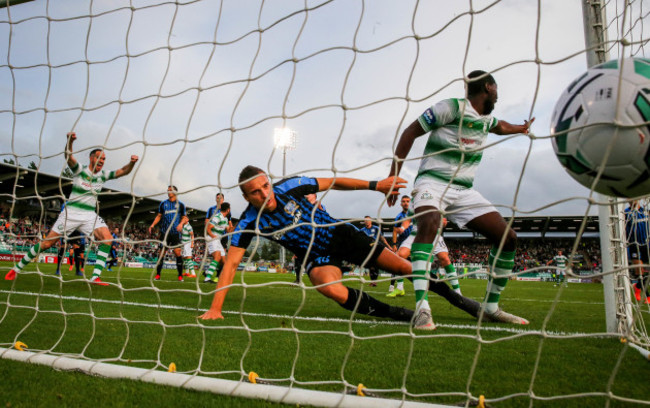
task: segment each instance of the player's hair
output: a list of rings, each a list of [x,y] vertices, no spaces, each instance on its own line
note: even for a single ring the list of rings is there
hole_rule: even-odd
[[[220,210],[222,213],[225,212],[230,209],[230,204],[227,202],[223,202],[220,207]]]
[[[224,194],[222,192],[218,192],[216,195],[216,197],[217,197],[221,196],[225,198]]]
[[[243,183],[251,179],[260,174],[267,174],[263,170],[255,166],[247,165],[240,173],[238,179],[239,186],[243,193]]]
[[[485,84],[490,84],[491,85],[497,83],[491,75],[484,71],[478,70],[470,72],[467,76],[469,80],[467,83],[467,96],[469,97],[480,94],[485,92]]]
[[[91,149],[89,156],[90,157],[94,156],[96,152],[100,152],[103,150],[100,148],[96,148],[92,150]]]
[[[368,215],[364,216],[364,220],[366,218],[372,218]]]
[[[168,188],[168,189],[171,188],[173,192],[176,192],[174,193],[178,192],[178,188],[177,187],[173,185],[169,185]]]
[[[402,199],[406,198],[410,199],[410,196],[408,195],[404,195],[400,198]]]

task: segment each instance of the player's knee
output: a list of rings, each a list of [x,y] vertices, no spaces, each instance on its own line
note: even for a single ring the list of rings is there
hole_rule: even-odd
[[[427,243],[428,242],[432,241],[435,237],[438,231],[440,224],[441,219],[440,214],[436,212],[434,213],[427,213],[417,217],[418,228],[415,240],[419,242],[424,239]]]
[[[318,287],[317,289],[320,293],[329,298],[339,303],[344,303],[347,299],[347,289],[341,284],[332,284],[334,285],[329,285]]]
[[[517,246],[517,236],[516,232],[512,229],[508,228],[505,234],[504,249],[504,250],[509,251],[515,251]]]

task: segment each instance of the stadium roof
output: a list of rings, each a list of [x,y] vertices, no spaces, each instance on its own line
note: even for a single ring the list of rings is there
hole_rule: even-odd
[[[3,205],[12,205],[14,194],[16,203],[13,216],[24,216],[39,217],[44,209],[51,215],[60,211],[60,205],[71,191],[71,179],[40,173],[35,170],[16,166],[12,164],[0,163],[0,195]],[[108,221],[124,221],[128,215],[129,222],[135,223],[142,222],[151,223],[156,214],[160,201],[152,198],[143,197],[120,191],[104,188],[97,199],[100,203],[100,215]],[[531,236],[544,237],[556,235],[573,236],[579,231],[583,222],[583,216],[527,216],[525,217],[516,217],[513,223],[515,231],[522,236]],[[190,220],[193,226],[202,225],[207,211],[188,207]],[[585,234],[597,234],[599,230],[598,217],[586,216]],[[473,236],[468,231],[462,230],[450,222],[444,231],[447,236]],[[382,219],[382,232],[387,235],[391,235],[394,224],[393,219]],[[355,225],[362,227],[363,221],[354,221]]]

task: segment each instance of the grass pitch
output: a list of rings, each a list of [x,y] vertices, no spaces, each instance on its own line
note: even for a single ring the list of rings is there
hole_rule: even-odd
[[[568,288],[554,288],[552,283],[510,281],[502,296],[501,307],[531,320],[529,327],[490,323],[481,324],[433,294],[429,297],[438,330],[428,333],[411,331],[409,325],[352,314],[316,292],[308,283],[304,289],[292,286],[293,276],[258,273],[238,273],[225,305],[225,321],[200,322],[196,317],[209,307],[216,286],[190,280],[175,282],[175,271],[165,270],[161,281],[153,282],[151,270],[121,268],[102,274],[105,281],[115,284],[108,287],[91,286],[67,270],[61,279],[53,275],[54,266],[31,264],[14,282],[0,281],[0,347],[11,347],[16,340],[26,343],[30,350],[44,350],[68,356],[166,371],[172,361],[179,372],[237,380],[252,370],[272,383],[339,392],[347,385],[361,384],[384,397],[409,399],[447,404],[465,402],[468,394],[486,396],[492,406],[507,407],[587,406],[634,406],[640,401],[650,401],[650,364],[635,351],[605,333],[603,290],[600,284],[569,284]],[[16,407],[37,405],[104,406],[164,405],[165,401],[195,402],[204,406],[275,406],[267,402],[242,400],[124,380],[101,379],[0,359],[0,376],[14,380],[0,382],[0,404]],[[388,283],[385,279],[373,288],[352,277],[347,283],[389,303],[412,307],[415,303],[411,284],[407,282],[407,296],[396,299],[385,299]],[[460,280],[464,295],[477,299],[484,295],[486,280]],[[645,322],[650,321],[648,305],[642,306]],[[3,275],[11,264],[0,263]]]

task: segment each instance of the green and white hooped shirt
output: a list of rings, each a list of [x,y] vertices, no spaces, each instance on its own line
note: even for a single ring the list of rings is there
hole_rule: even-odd
[[[193,230],[192,226],[188,222],[183,225],[183,227],[181,231],[181,241],[183,244],[187,243],[191,243],[191,234]]]
[[[77,164],[69,169],[73,172],[72,189],[65,208],[72,208],[95,212],[97,208],[97,195],[100,193],[104,183],[109,180],[115,179],[115,171],[107,172],[103,170],[97,173],[93,174],[90,170],[87,165],[81,165]]]
[[[468,101],[464,99],[447,99],[437,103],[425,111],[418,119],[422,129],[430,133],[424,151],[424,157],[421,162],[416,180],[423,178],[430,178],[445,183],[449,183],[456,188],[472,188],[477,167],[482,157],[483,152],[482,148],[486,142],[489,131],[498,124],[498,120],[491,115],[479,115]]]
[[[216,210],[214,214],[211,218],[209,222],[213,227],[212,233],[216,235],[216,238],[213,238],[206,234],[206,238],[209,242],[214,239],[219,240],[224,235],[229,224],[227,217],[222,214],[220,210]]]

